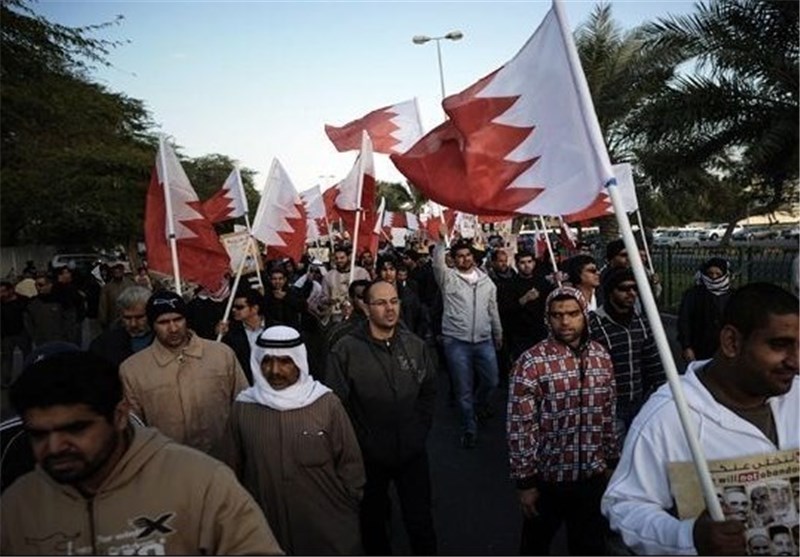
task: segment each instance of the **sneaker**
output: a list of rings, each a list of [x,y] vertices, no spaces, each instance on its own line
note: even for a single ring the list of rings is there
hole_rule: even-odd
[[[462,435],[461,440],[461,447],[465,449],[471,449],[475,447],[476,443],[475,433],[467,432]]]

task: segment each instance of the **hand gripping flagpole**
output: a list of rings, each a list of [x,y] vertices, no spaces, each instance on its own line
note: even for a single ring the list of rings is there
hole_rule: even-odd
[[[169,184],[169,179],[166,161],[165,147],[166,145],[166,134],[161,134],[159,138],[159,148],[161,168],[161,176],[163,180],[162,186],[165,198],[165,202],[168,238],[170,247],[175,287],[176,294],[182,295],[180,272],[177,250],[177,245],[173,214]]]
[[[238,161],[235,165],[235,169],[238,188],[240,189],[239,194],[245,206],[244,217],[248,234],[252,239],[252,230],[248,215],[249,209],[241,177],[239,164]],[[248,243],[248,247],[245,253],[245,260],[247,254],[250,253],[251,245],[254,249],[253,255],[256,262],[256,270],[259,288],[263,288],[263,282],[260,270],[260,264],[259,255],[257,249],[257,244],[253,243]]]

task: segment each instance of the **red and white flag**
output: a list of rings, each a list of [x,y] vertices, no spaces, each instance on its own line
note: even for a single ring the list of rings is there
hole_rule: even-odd
[[[252,235],[266,245],[269,251],[284,257],[291,257],[296,263],[303,254],[306,236],[306,211],[303,203],[288,175],[277,159],[273,160],[252,227]]]
[[[325,131],[328,136],[338,151],[358,150],[361,145],[361,135],[364,130],[368,133],[372,140],[375,152],[386,154],[401,153],[406,151],[422,136],[422,132],[416,99],[414,99],[375,110],[361,118],[339,127],[325,125]]]
[[[632,213],[638,210],[638,200],[632,174],[632,166],[628,163],[617,164],[612,167],[617,183],[618,191],[622,200],[626,213]],[[614,214],[613,206],[610,197],[605,188],[598,193],[591,205],[578,212],[564,216],[564,220],[570,223],[586,221],[607,216]]]
[[[568,224],[562,218],[560,221],[560,233],[559,233],[562,244],[569,250],[575,250],[577,246],[577,239]]]
[[[351,238],[354,246],[354,253],[362,253],[364,249],[372,244],[372,235],[375,224],[376,214],[375,208],[376,186],[372,144],[367,133],[362,131],[362,146],[359,154],[351,170],[346,177],[335,186],[336,192],[335,204],[336,210]],[[355,230],[356,214],[360,209],[361,213],[358,236],[355,238]]]
[[[535,235],[534,248],[534,255],[536,259],[542,258],[546,256],[548,252],[548,246],[546,237],[544,232],[537,230]]]
[[[225,181],[220,190],[202,203],[202,211],[211,223],[217,223],[243,216],[248,213],[248,206],[239,170],[237,166],[230,174]]]
[[[397,168],[430,199],[452,208],[474,214],[496,214],[559,215],[579,211],[591,203],[602,187],[613,181],[613,174],[576,49],[559,0],[555,0],[553,6],[531,38],[511,61],[462,92],[444,100],[443,105],[449,119],[424,137],[406,153],[390,156]]]
[[[321,191],[318,185],[299,194],[306,210],[307,224],[307,239],[312,241],[319,240],[320,237],[328,234],[325,205]]]
[[[146,200],[145,221],[145,238],[148,268],[169,275],[175,275],[169,242],[169,230],[174,229],[177,248],[177,256],[181,278],[201,285],[211,291],[218,291],[227,280],[226,274],[230,273],[230,260],[211,223],[202,212],[200,202],[174,151],[166,142],[162,141],[151,176]],[[165,188],[169,197],[171,212],[167,210]]]

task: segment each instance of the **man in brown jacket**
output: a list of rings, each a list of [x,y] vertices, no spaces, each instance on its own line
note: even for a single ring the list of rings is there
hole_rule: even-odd
[[[2,500],[3,529],[0,533],[0,553],[54,555],[108,554],[283,555],[260,509],[227,466],[214,459],[176,443],[151,428],[131,427],[119,377],[114,366],[93,353],[58,353],[27,368],[11,388],[11,401],[23,420],[38,467],[20,478],[4,492]]]
[[[163,291],[151,295],[146,307],[147,316],[156,337],[152,345],[124,361],[119,367],[126,398],[133,412],[148,425],[155,427],[174,440],[208,453],[216,447],[224,434],[231,406],[237,394],[249,385],[233,350],[226,345],[201,338],[188,329],[186,318],[187,307],[181,296],[173,292]]]

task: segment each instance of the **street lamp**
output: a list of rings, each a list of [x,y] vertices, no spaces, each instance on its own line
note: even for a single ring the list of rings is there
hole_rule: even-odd
[[[424,44],[430,41],[435,41],[437,49],[438,63],[442,101],[445,97],[445,91],[440,41],[446,39],[455,41],[463,38],[463,32],[456,30],[450,32],[445,35],[437,37],[430,37],[423,35],[417,35],[412,38],[412,42],[419,45]]]

